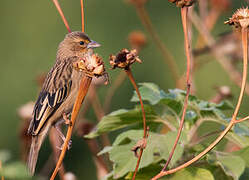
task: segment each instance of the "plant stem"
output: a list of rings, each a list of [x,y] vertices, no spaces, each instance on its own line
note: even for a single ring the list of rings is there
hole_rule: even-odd
[[[181,9],[182,21],[184,33],[185,41],[185,48],[187,60],[187,64],[186,81],[187,89],[186,96],[184,102],[183,112],[182,115],[179,128],[178,131],[177,136],[172,149],[169,156],[167,161],[162,170],[163,171],[165,171],[171,160],[173,156],[177,145],[180,138],[184,123],[184,121],[188,104],[188,96],[189,98],[191,84],[190,83],[190,74],[191,64],[190,45],[188,35],[188,25],[187,21],[188,7],[184,7],[182,8]]]
[[[158,35],[154,29],[150,19],[148,15],[146,10],[145,10],[144,6],[135,6],[136,8],[137,13],[140,18],[141,21],[145,28],[148,32],[154,42],[157,47],[161,52],[165,61],[169,67],[169,69],[175,82],[177,87],[179,86],[178,83],[178,81],[180,78],[178,67],[172,55],[165,45],[160,39]]]
[[[131,69],[129,69],[125,71],[131,82],[138,96],[141,106],[142,113],[143,119],[143,127],[144,131],[143,138],[146,139],[147,137],[147,129],[145,113],[144,106],[140,92],[137,86],[131,71]],[[137,162],[135,170],[133,176],[132,180],[135,180],[136,174],[138,170],[141,159],[143,152],[143,148],[140,148],[140,152]]]
[[[58,0],[52,0],[56,7],[65,25],[69,33],[71,33],[71,30],[67,21],[64,15],[59,3]]]
[[[85,27],[84,23],[85,25],[84,20],[84,7],[83,0],[79,1],[81,2],[81,15],[82,19],[81,17],[82,28],[82,32],[85,32]]]
[[[82,103],[87,93],[92,80],[92,78],[87,76],[84,76],[81,81],[80,86],[76,100],[73,108],[71,118],[71,123],[72,123],[69,127],[68,125],[68,129],[65,141],[63,145],[63,149],[62,150],[58,161],[56,165],[56,167],[50,179],[50,180],[54,180],[59,169],[61,165],[65,155],[68,145],[69,141],[70,141],[73,130],[73,128],[75,124],[76,118],[78,114]]]
[[[174,173],[192,164],[197,161],[205,155],[216,146],[237,122],[237,120],[236,120],[240,107],[243,97],[245,89],[247,77],[247,69],[248,53],[247,32],[247,28],[242,28],[242,35],[243,55],[243,72],[242,83],[240,93],[236,107],[233,114],[232,118],[230,122],[226,128],[214,142],[210,144],[207,148],[198,155],[192,159],[181,165],[173,169],[167,171],[161,172],[153,178],[151,179],[154,180],[155,180],[163,176]]]

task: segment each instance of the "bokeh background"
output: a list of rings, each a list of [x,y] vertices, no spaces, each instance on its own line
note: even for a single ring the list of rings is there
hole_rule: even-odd
[[[2,0],[0,4],[0,80],[0,150],[7,150],[11,153],[13,161],[20,159],[20,145],[19,130],[21,121],[17,114],[17,109],[25,103],[36,99],[38,94],[38,89],[36,78],[39,74],[46,72],[51,68],[55,60],[56,51],[59,43],[64,37],[67,31],[52,1],[16,0],[9,1]],[[124,0],[85,0],[85,19],[86,33],[93,39],[102,44],[96,51],[103,57],[112,82],[120,71],[109,71],[108,57],[111,53],[115,53],[122,48],[129,47],[128,38],[128,34],[135,30],[139,30],[145,33],[147,39],[147,43],[140,53],[140,57],[144,62],[140,65],[134,65],[133,68],[134,75],[137,82],[153,82],[157,84],[166,91],[170,88],[176,88],[168,68],[162,59],[162,55],[156,47],[142,25],[136,13],[135,8]],[[180,10],[165,0],[151,0],[145,5],[154,26],[161,39],[166,45],[173,55],[182,74],[184,73],[186,64],[184,53],[183,40],[183,34],[181,24]],[[196,94],[200,99],[209,100],[216,92],[214,86],[227,85],[231,87],[234,97],[231,101],[234,105],[237,99],[239,88],[232,83],[225,72],[216,61],[211,61],[195,74]],[[73,138],[73,148],[70,150],[65,159],[65,166],[68,171],[72,171],[81,179],[87,176],[88,180],[96,180],[95,169],[90,153],[84,140],[75,136]],[[80,1],[75,1],[61,0],[60,3],[71,28],[74,31],[81,29]],[[133,89],[129,82],[126,80],[115,94],[111,106],[111,111],[121,108],[131,108],[134,104],[129,101],[133,93]],[[235,9],[248,4],[243,0],[234,0],[231,9],[220,17],[212,33],[216,37],[221,33],[232,30],[231,28],[223,23],[226,20],[230,17]],[[51,151],[48,140],[42,148],[38,164],[38,169],[42,167],[49,155]],[[104,86],[98,89],[101,102],[103,102],[108,86]],[[242,114],[247,113],[249,102],[247,95],[241,109]],[[91,121],[96,122],[96,118],[91,110],[87,114],[87,118]],[[205,56],[205,58],[213,59],[215,57],[209,56]]]

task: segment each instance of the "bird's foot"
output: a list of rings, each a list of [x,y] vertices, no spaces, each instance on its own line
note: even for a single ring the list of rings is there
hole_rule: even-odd
[[[71,115],[69,114],[63,113],[63,116],[62,114],[64,121],[64,123],[69,126],[72,126],[72,123],[69,117]]]

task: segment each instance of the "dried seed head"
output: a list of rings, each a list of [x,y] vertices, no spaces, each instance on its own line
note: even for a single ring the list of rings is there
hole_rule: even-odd
[[[128,0],[128,2],[138,7],[140,7],[144,6],[147,1],[148,0]]]
[[[138,49],[138,50],[142,48],[146,43],[146,38],[144,34],[145,33],[143,33],[139,31],[134,31],[130,33],[128,37],[128,40],[132,48]]]
[[[130,65],[137,61],[137,62],[142,63],[142,61],[138,58],[137,54],[137,50],[135,49],[134,49],[130,51],[127,49],[122,49],[116,56],[114,55],[110,55],[109,62],[110,60],[110,64],[112,67],[112,69],[115,69],[116,67],[121,68],[127,70],[130,68]]]
[[[218,10],[223,12],[229,10],[231,6],[231,1],[229,0],[211,0],[210,3],[212,7]]]
[[[224,23],[226,24],[233,25],[237,28],[247,28],[249,25],[249,10],[247,6],[246,8],[242,8],[237,10],[229,20]]]
[[[176,5],[176,6],[181,8],[186,6],[190,6],[197,0],[168,0],[169,2],[177,4]]]
[[[87,54],[84,58],[79,60],[80,61],[76,61],[73,65],[74,68],[80,71],[83,71],[87,76],[94,77],[98,77],[103,75],[106,74],[104,66],[104,64],[101,57],[97,54]]]

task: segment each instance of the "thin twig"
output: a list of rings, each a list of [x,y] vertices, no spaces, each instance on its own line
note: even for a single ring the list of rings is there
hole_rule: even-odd
[[[73,130],[74,125],[82,103],[88,91],[88,89],[91,83],[92,79],[91,77],[85,76],[84,76],[81,81],[80,86],[76,100],[72,111],[71,120],[71,124],[72,125],[68,126],[68,129],[65,141],[63,145],[63,147],[58,161],[56,165],[56,167],[50,179],[50,180],[54,180],[59,169],[61,165],[65,155],[66,151],[67,150],[69,141],[70,141]]]
[[[145,28],[147,30],[151,37],[157,47],[161,52],[166,63],[169,67],[170,68],[168,68],[171,73],[175,83],[176,83],[177,88],[179,86],[178,81],[180,78],[178,67],[175,61],[173,56],[167,48],[165,44],[163,43],[154,29],[151,21],[146,10],[145,10],[144,6],[135,6],[136,8],[137,13],[141,20],[141,21]]]
[[[236,119],[236,123],[239,123],[245,121],[249,119],[249,116],[245,116],[247,117],[237,120]]]
[[[236,107],[233,114],[232,118],[230,122],[226,128],[214,142],[210,144],[207,148],[195,157],[194,158],[179,166],[173,169],[167,171],[161,172],[153,178],[151,179],[154,180],[155,180],[167,175],[174,173],[184,168],[185,168],[194,163],[204,156],[205,155],[217,145],[231,129],[234,125],[234,124],[238,123],[236,119],[241,105],[245,89],[247,77],[247,68],[248,54],[247,31],[247,26],[246,28],[242,28],[242,35],[243,55],[243,72],[242,83],[240,93]]]
[[[82,28],[82,32],[85,32],[85,28],[84,17],[84,7],[83,0],[81,0],[81,15],[82,19],[81,17]]]
[[[145,113],[144,106],[140,92],[137,86],[131,71],[131,69],[129,69],[125,71],[131,82],[138,96],[141,106],[142,113],[143,119],[143,127],[144,131],[143,138],[146,139],[147,137],[147,129]],[[143,148],[140,148],[140,152],[137,162],[135,170],[133,176],[132,180],[135,180],[136,174],[138,170],[141,159],[143,152]]]
[[[191,62],[191,58],[190,51],[191,51],[190,42],[188,34],[188,22],[187,18],[188,12],[188,7],[182,7],[181,10],[182,21],[184,33],[185,41],[185,48],[187,60],[187,64],[186,81],[187,88],[186,93],[186,98],[185,96],[183,111],[176,139],[167,161],[162,170],[163,171],[165,171],[171,160],[173,156],[177,145],[180,138],[184,123],[184,121],[188,104],[188,99],[190,92],[191,83],[190,80]]]
[[[58,0],[52,0],[56,7],[65,25],[69,33],[71,33],[71,30],[67,21],[63,13],[63,11],[62,11],[59,3]]]

